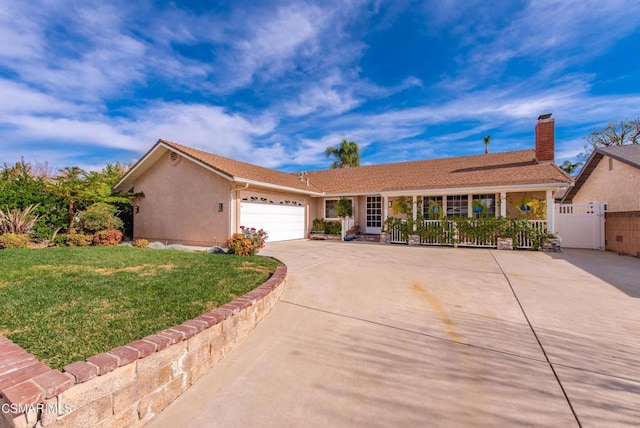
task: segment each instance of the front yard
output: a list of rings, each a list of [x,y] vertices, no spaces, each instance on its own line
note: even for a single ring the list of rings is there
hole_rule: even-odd
[[[249,291],[269,278],[279,263],[273,259],[262,257],[251,257],[118,247],[61,247],[39,250],[14,249],[0,251],[0,334],[7,337],[53,368],[59,368],[196,317],[207,311],[224,304]]]

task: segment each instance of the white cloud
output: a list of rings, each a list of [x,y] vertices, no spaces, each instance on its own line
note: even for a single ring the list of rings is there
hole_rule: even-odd
[[[135,119],[125,123],[123,127],[129,135],[134,135],[148,145],[160,138],[195,147],[220,155],[234,157],[242,157],[249,156],[252,149],[251,139],[271,132],[275,125],[269,117],[254,117],[251,121],[238,114],[226,113],[222,107],[193,104],[161,103],[134,113]]]
[[[55,115],[58,114],[70,114],[80,111],[80,107],[72,103],[64,101],[22,84],[5,79],[0,78],[0,100],[4,100],[0,104],[0,110],[3,114],[14,113],[28,113],[35,114],[46,113]],[[0,123],[7,123],[7,118],[0,117]]]

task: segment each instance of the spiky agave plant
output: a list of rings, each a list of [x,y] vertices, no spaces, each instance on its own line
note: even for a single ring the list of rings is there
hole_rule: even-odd
[[[35,215],[31,212],[35,209],[36,205],[30,205],[23,209],[16,208],[6,211],[6,212],[0,209],[0,234],[4,233],[25,234],[29,234],[40,216]]]

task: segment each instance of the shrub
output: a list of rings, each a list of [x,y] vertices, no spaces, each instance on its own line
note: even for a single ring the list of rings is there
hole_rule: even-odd
[[[313,221],[312,226],[312,230],[316,232],[324,233],[325,231],[325,223],[324,219],[320,218],[315,218]]]
[[[66,234],[58,234],[53,238],[52,243],[56,246],[67,246],[68,244],[68,235]]]
[[[123,221],[116,216],[117,209],[111,205],[104,203],[95,203],[79,214],[80,228],[93,233],[100,231],[119,229],[123,228]]]
[[[40,217],[31,213],[36,205],[30,205],[22,210],[18,208],[11,209],[5,212],[0,208],[0,233],[25,234],[29,234]]]
[[[351,199],[341,198],[336,202],[335,207],[336,212],[338,217],[342,218],[351,217],[353,214],[353,205]]]
[[[134,242],[134,246],[140,248],[147,248],[149,244],[148,240],[144,239],[136,239]]]
[[[253,256],[265,245],[265,241],[268,237],[268,235],[263,229],[257,230],[254,228],[247,228],[241,225],[241,233],[237,233],[235,234],[227,240],[227,246],[230,254],[233,254],[245,256]]]
[[[123,234],[120,230],[114,229],[109,230],[103,230],[98,232],[94,234],[92,241],[93,244],[97,246],[113,246],[117,245],[121,242]]]
[[[28,248],[29,239],[28,235],[24,234],[8,233],[0,235],[0,249],[19,248]]]
[[[80,247],[89,246],[92,242],[94,235],[74,232],[68,234],[66,242],[67,246],[73,247],[77,246]]]
[[[242,256],[246,256],[255,255],[255,251],[252,244],[251,240],[247,238],[241,233],[235,233],[233,236],[227,239],[227,245],[229,254],[234,254]]]
[[[341,233],[342,228],[341,223],[340,221],[326,221],[325,224],[325,232],[328,234],[340,235]]]

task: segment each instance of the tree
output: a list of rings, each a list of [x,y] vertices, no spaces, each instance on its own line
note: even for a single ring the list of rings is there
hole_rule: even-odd
[[[54,182],[51,187],[51,192],[63,198],[66,203],[69,217],[68,230],[72,230],[76,216],[77,211],[83,208],[79,206],[84,200],[84,193],[88,191],[87,173],[79,167],[74,166],[72,167],[66,167],[60,170],[58,176],[56,176]]]
[[[343,139],[339,146],[330,146],[326,148],[325,153],[327,158],[334,156],[335,158],[331,166],[332,169],[348,167],[360,166],[360,159],[359,148],[357,143]]]
[[[567,174],[572,175],[574,171],[584,164],[582,163],[584,162],[572,162],[566,159],[560,167],[563,171],[564,170]]]
[[[484,137],[483,137],[485,148],[485,154],[488,154],[489,152],[489,147],[491,136],[492,135],[488,135]]]
[[[614,121],[609,122],[602,130],[593,130],[584,138],[587,142],[584,148],[586,150],[578,156],[584,159],[588,158],[593,150],[599,147],[603,147],[620,146],[640,143],[640,117],[632,120],[625,119],[618,122]]]

